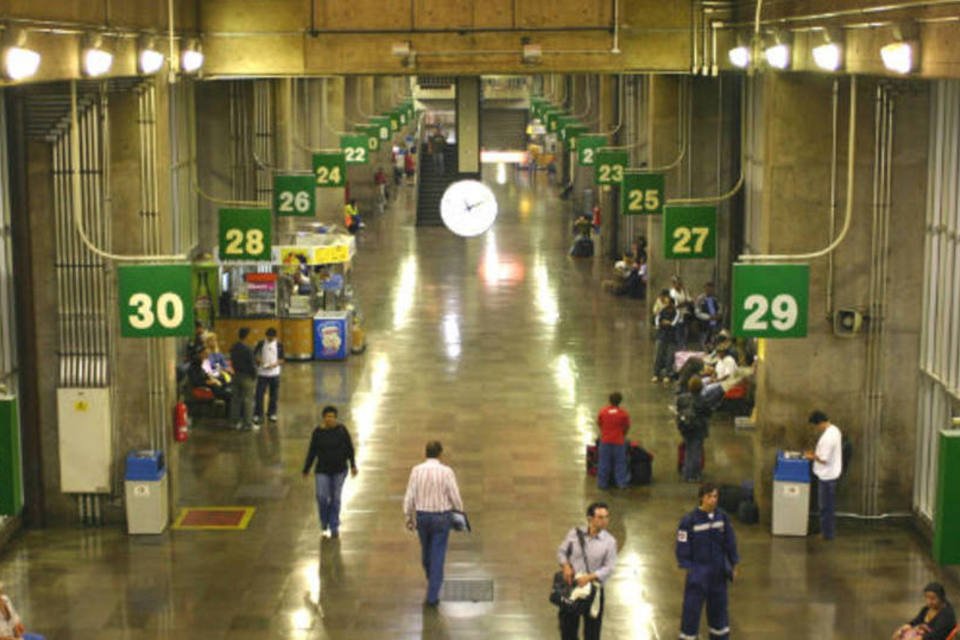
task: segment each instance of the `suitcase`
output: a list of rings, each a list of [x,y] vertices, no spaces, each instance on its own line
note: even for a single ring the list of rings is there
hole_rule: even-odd
[[[737,513],[741,501],[743,497],[743,492],[740,485],[728,485],[724,484],[719,486],[719,495],[718,506],[727,513],[732,515]]]
[[[685,443],[681,441],[678,446],[678,453],[677,472],[682,474],[683,467],[685,460]],[[705,466],[705,455],[701,455],[700,466],[700,471],[702,472]]]
[[[590,476],[597,476],[598,458],[598,448],[597,444],[586,445],[585,455],[586,465],[586,473]]]
[[[739,521],[745,524],[756,524],[759,520],[759,514],[758,505],[751,499],[745,499],[740,502],[737,511],[737,516]]]
[[[650,484],[652,480],[652,469],[653,455],[635,443],[630,443],[628,451],[628,464],[630,472],[630,485],[643,485]]]

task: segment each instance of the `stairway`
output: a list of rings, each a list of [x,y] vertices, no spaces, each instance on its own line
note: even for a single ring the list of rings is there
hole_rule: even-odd
[[[444,192],[449,185],[457,179],[458,173],[456,145],[446,145],[444,152],[444,167],[445,171],[441,174],[435,170],[432,156],[427,152],[427,145],[422,143],[420,152],[416,226],[444,226],[440,213],[440,202]]]

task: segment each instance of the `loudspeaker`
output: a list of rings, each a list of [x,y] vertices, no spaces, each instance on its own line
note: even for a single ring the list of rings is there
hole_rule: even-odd
[[[864,317],[861,313],[853,309],[839,309],[835,311],[833,318],[833,326],[835,335],[842,337],[852,337],[860,333],[862,329]]]

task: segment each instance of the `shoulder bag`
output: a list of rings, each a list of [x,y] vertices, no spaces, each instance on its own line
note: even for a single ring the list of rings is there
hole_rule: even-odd
[[[571,598],[572,591],[576,588],[576,583],[566,584],[562,569],[554,574],[549,600],[553,604],[558,607],[562,614],[577,615],[582,615],[588,611],[596,595],[596,587],[592,585],[589,597]],[[585,546],[584,532],[578,527],[576,530],[586,570],[590,572]],[[572,546],[568,546],[567,553],[568,561],[572,554]]]

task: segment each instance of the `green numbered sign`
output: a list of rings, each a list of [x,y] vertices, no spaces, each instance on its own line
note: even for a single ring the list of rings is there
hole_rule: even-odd
[[[414,120],[415,110],[414,104],[411,102],[405,103],[405,108],[408,122],[412,122]]]
[[[601,148],[596,152],[595,163],[595,183],[599,185],[606,185],[619,184],[623,182],[628,162],[628,152],[625,150],[605,150]]]
[[[545,123],[546,124],[548,133],[558,133],[559,129],[559,122],[561,117],[567,115],[563,111],[557,110],[553,110],[545,113],[546,120]]]
[[[313,167],[316,186],[322,188],[330,188],[343,187],[345,184],[346,172],[346,164],[345,155],[341,152],[315,153],[313,156]]]
[[[584,166],[594,166],[598,148],[607,144],[607,136],[602,134],[581,134],[576,137],[576,145],[579,165]]]
[[[391,112],[383,115],[388,121],[391,132],[395,132],[399,130],[400,124],[399,119],[395,112]]]
[[[390,138],[391,128],[390,118],[385,116],[377,116],[370,119],[371,124],[376,125],[379,139],[382,141],[386,141]]]
[[[671,259],[699,259],[714,258],[716,254],[716,237],[717,215],[715,206],[668,206],[664,208],[663,228],[664,232],[664,257]]]
[[[367,164],[369,161],[369,145],[368,136],[361,134],[342,135],[340,141],[340,145],[346,164]]]
[[[365,136],[367,140],[367,147],[370,152],[378,151],[380,147],[379,128],[377,125],[362,125],[357,126],[357,130]]]
[[[623,185],[621,192],[621,212],[625,215],[658,214],[663,213],[664,192],[664,175],[649,173],[629,173],[624,176]]]
[[[563,128],[561,133],[562,139],[574,148],[576,145],[575,141],[578,135],[585,133],[589,128],[578,121],[576,122],[566,123]]]
[[[398,121],[401,127],[406,125],[407,121],[407,115],[405,107],[399,107],[393,112]]]
[[[265,208],[246,208],[242,209],[219,209],[219,261],[271,261],[272,222],[270,209]]]
[[[120,265],[117,270],[121,335],[125,337],[145,337],[190,336],[194,331],[194,320],[191,282],[192,272],[190,265]]]
[[[792,338],[806,336],[809,292],[809,264],[790,264],[760,265],[739,263],[733,266],[733,283],[732,332],[737,337]]]
[[[311,175],[274,175],[274,211],[277,216],[302,216],[313,217],[315,213],[315,181]]]

